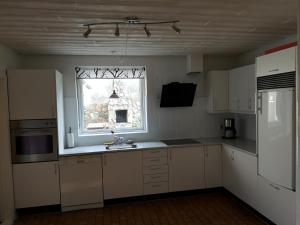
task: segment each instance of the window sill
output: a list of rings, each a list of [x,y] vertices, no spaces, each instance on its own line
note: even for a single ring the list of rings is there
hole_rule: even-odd
[[[78,136],[81,137],[85,137],[102,136],[111,136],[112,134],[110,131],[108,132],[95,132],[91,133],[87,132],[83,132],[81,133],[79,132]],[[117,135],[123,135],[140,134],[145,134],[149,132],[146,130],[134,130],[132,131],[123,131],[119,132],[117,131],[113,134]]]

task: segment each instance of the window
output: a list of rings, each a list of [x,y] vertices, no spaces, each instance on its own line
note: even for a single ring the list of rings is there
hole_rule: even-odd
[[[80,134],[110,133],[111,130],[121,133],[146,131],[146,81],[145,77],[146,73],[145,67],[75,67],[76,74],[78,93],[79,122]],[[114,98],[110,97],[114,91],[119,98]]]

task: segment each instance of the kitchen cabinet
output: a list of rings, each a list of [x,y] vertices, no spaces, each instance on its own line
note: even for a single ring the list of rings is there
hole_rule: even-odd
[[[59,172],[58,164],[57,160],[52,162],[31,163],[21,164],[14,164],[13,167],[14,194],[15,196],[15,208],[23,208],[43,206],[60,204],[60,195]]]
[[[94,156],[90,156],[68,157],[60,159],[59,163],[60,169],[61,198],[61,203],[62,211],[66,211],[74,209],[90,208],[103,206],[103,199],[102,176],[102,155],[96,155]]]
[[[169,151],[169,192],[183,191],[190,190],[201,189],[205,187],[204,164],[204,150],[203,146],[196,146],[198,147],[193,147],[171,148]]]
[[[257,207],[257,157],[253,155],[248,154],[236,149],[235,147],[224,145],[223,148],[223,186],[232,193],[251,206],[255,208]]]
[[[212,71],[208,72],[207,77],[207,89],[208,99],[207,108],[208,112],[213,113],[219,113],[228,112],[229,104],[229,72],[225,70],[221,70],[223,71]]]
[[[143,180],[144,184],[143,187],[144,193],[145,195],[150,194],[167,193],[169,190],[169,182],[168,159],[168,150],[166,149],[151,149],[153,150],[149,150],[143,151]]]
[[[296,193],[292,191],[273,184],[264,178],[258,175],[258,199],[257,197],[258,205],[257,210],[273,222],[278,225],[296,225]]]
[[[103,185],[104,199],[111,199],[138,196],[143,194],[143,188],[142,165],[142,155],[141,151],[131,151],[129,152],[123,152],[109,153],[103,154]]]
[[[229,71],[229,111],[236,113],[245,113],[254,114],[255,112],[255,65],[249,65],[238,68],[233,69]]]
[[[280,51],[265,55],[256,58],[256,75],[257,77],[276,74],[284,73],[294,71],[296,70],[296,64],[297,66],[296,59],[296,51],[297,47],[294,47],[286,49]]]
[[[205,187],[207,188],[211,188],[218,187],[222,186],[222,146],[220,145],[208,145],[204,147],[205,158],[204,156],[205,172]]]
[[[51,70],[8,70],[8,84],[9,106],[10,118],[11,120],[34,119],[48,119],[57,117],[57,109],[56,105],[57,99],[56,90],[57,88],[56,77],[61,75],[57,71]]]

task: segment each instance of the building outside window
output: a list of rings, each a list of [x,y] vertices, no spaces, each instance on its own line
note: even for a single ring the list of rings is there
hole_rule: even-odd
[[[113,130],[118,133],[143,132],[147,131],[146,116],[146,71],[145,67],[138,67],[75,67],[77,81],[79,122],[80,134],[106,134]],[[116,96],[111,96],[115,92]]]

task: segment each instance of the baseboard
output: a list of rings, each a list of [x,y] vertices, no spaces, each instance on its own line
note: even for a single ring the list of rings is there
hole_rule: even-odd
[[[79,205],[73,206],[63,206],[61,207],[61,211],[64,212],[78,210],[86,209],[101,208],[103,207],[103,203],[96,203],[92,204]]]

